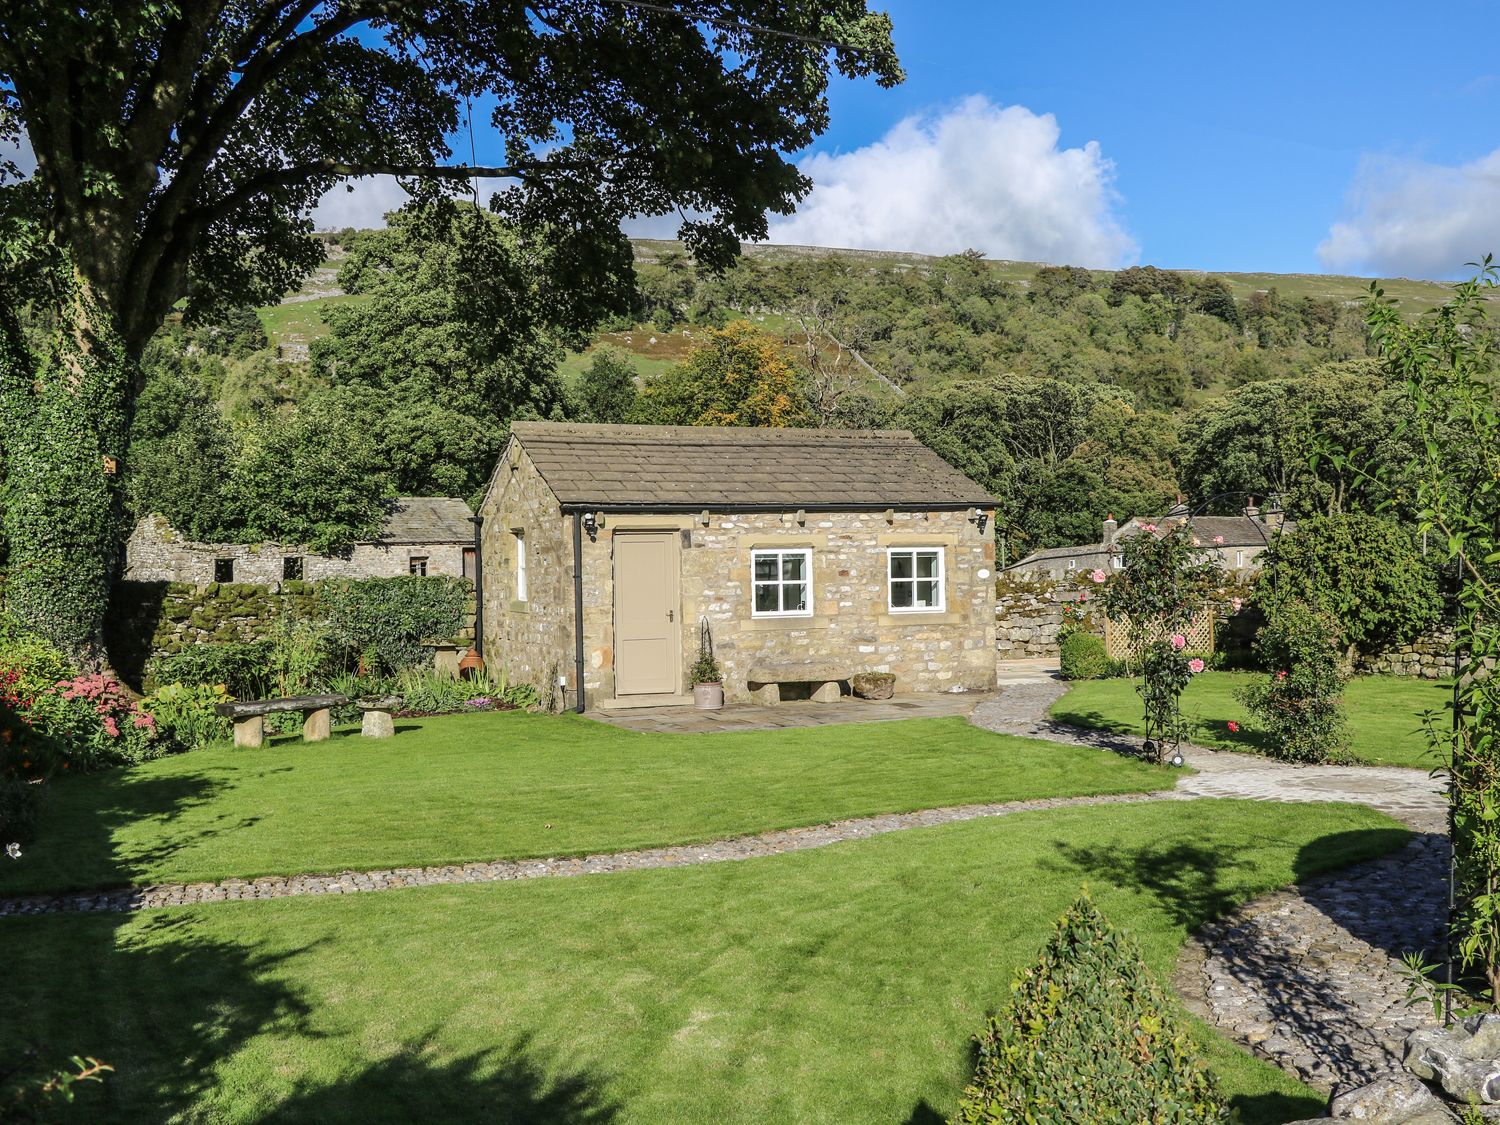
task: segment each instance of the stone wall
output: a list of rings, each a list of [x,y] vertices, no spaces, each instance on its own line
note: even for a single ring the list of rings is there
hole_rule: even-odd
[[[1039,659],[1059,657],[1058,636],[1067,606],[1088,605],[1081,600],[1081,590],[1077,585],[1044,577],[1032,579],[1009,571],[997,579],[995,605],[997,656],[1002,660]],[[1096,615],[1087,615],[1084,620],[1088,625]]]
[[[219,559],[233,559],[233,583],[278,587],[284,580],[284,558],[302,558],[302,580],[315,581],[331,578],[360,578],[393,577],[409,574],[411,557],[427,557],[427,575],[463,577],[463,552],[472,542],[413,544],[359,543],[337,554],[314,554],[301,547],[270,542],[249,545],[200,543],[184,539],[162,516],[153,515],[140,520],[127,541],[124,578],[130,581],[185,583],[204,587],[215,582],[215,562]]]
[[[268,636],[277,617],[287,614],[298,620],[323,617],[316,583],[282,581],[273,586],[245,583],[210,583],[202,587],[187,583],[123,581],[115,583],[105,627],[105,641],[112,668],[128,683],[140,688],[147,663],[154,656],[170,655],[197,644],[248,643]],[[472,597],[467,608],[467,623],[457,639],[472,639],[475,607]]]
[[[899,691],[985,691],[994,685],[993,538],[957,512],[837,513],[808,512],[800,524],[792,512],[710,514],[706,527],[698,515],[605,514],[601,527],[583,540],[585,687],[590,704],[615,697],[613,539],[633,531],[671,531],[680,536],[680,692],[688,691],[687,676],[697,649],[700,620],[707,619],[723,675],[727,701],[748,701],[748,669],[761,662],[833,661],[850,672],[879,671],[895,673]],[[518,444],[503,458],[482,505],[486,659],[504,665],[512,676],[547,686],[559,675],[568,681],[568,705],[575,701],[571,523]],[[812,614],[807,617],[753,617],[751,611],[751,550],[760,547],[804,547],[812,549]],[[945,607],[941,613],[889,612],[886,583],[888,546],[936,546],[944,549]],[[524,605],[515,599],[515,528],[524,532],[528,557],[528,597]]]
[[[1393,646],[1379,653],[1358,658],[1355,664],[1359,672],[1437,679],[1452,677],[1455,659],[1451,647],[1454,641],[1454,632],[1450,626],[1440,626],[1432,631],[1408,643]]]
[[[512,442],[499,463],[479,509],[482,523],[481,577],[484,593],[484,651],[487,667],[505,670],[513,681],[533,683],[555,707],[569,707],[576,701],[574,677],[571,519],[561,515],[556,499],[518,443]],[[517,562],[519,549],[518,534],[524,538],[527,557],[526,599],[518,598]],[[566,678],[566,700],[559,693],[559,678]]]

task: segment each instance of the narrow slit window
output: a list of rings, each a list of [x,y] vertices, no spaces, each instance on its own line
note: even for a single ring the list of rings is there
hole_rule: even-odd
[[[524,602],[528,600],[528,558],[526,541],[524,532],[518,531],[514,533],[515,541],[516,573],[516,600]]]
[[[812,615],[811,573],[811,549],[800,548],[781,550],[752,550],[752,617],[795,617]]]
[[[893,612],[927,612],[942,611],[945,605],[943,552],[941,548],[890,548],[888,554],[888,571],[889,609]]]

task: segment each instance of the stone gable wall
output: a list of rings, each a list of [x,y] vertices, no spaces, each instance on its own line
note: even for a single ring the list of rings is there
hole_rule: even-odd
[[[163,517],[154,514],[139,521],[126,543],[124,578],[129,581],[183,583],[204,587],[214,582],[216,559],[234,559],[234,583],[278,587],[283,581],[283,559],[289,556],[303,558],[303,581],[317,581],[330,578],[360,578],[393,577],[408,574],[411,556],[428,557],[428,576],[463,576],[463,550],[473,543],[394,544],[359,543],[336,555],[311,554],[306,548],[270,542],[249,545],[200,543],[184,539]]]
[[[561,516],[556,498],[520,445],[510,444],[479,510],[482,521],[481,575],[484,593],[484,654],[489,671],[504,671],[513,681],[534,683],[555,708],[571,707],[576,700],[574,678],[571,519]],[[527,598],[517,599],[517,529],[524,535],[527,555]],[[559,691],[559,677],[567,677],[566,699]]]

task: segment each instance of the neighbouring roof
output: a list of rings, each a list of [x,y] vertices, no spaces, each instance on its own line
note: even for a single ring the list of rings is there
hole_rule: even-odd
[[[1200,516],[1189,517],[1187,521],[1202,547],[1264,547],[1274,535],[1272,528],[1261,519],[1244,515],[1226,516]],[[1180,519],[1172,513],[1154,520],[1137,518],[1121,525],[1111,540],[1077,546],[1048,548],[1034,552],[1007,568],[1012,570],[1066,558],[1106,554],[1125,536],[1143,533],[1140,524],[1153,522],[1164,528]],[[1291,531],[1296,526],[1292,520],[1285,520],[1282,526],[1283,531]],[[1214,543],[1215,537],[1222,537],[1223,543]]]
[[[562,505],[685,510],[720,507],[766,510],[785,508],[835,510],[842,507],[994,507],[998,503],[983,488],[952,467],[906,431],[869,431],[612,425],[518,421],[511,430]]]
[[[449,497],[398,497],[374,542],[404,544],[461,542],[468,543],[474,540],[473,512],[463,500]]]

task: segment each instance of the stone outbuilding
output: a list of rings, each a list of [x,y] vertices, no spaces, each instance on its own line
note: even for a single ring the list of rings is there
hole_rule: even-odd
[[[274,587],[284,581],[315,581],[324,579],[390,577],[408,574],[475,578],[477,553],[473,512],[464,500],[447,497],[396,497],[376,538],[356,543],[340,553],[318,554],[296,545],[268,542],[248,545],[193,542],[184,538],[159,514],[141,518],[126,543],[123,579],[129,581],[189,583],[202,586],[215,582],[250,583]]]
[[[1108,516],[1103,523],[1103,538],[1097,543],[1040,550],[1005,568],[1005,575],[1016,579],[1063,581],[1078,580],[1093,569],[1118,570],[1122,566],[1121,540],[1144,532],[1146,525],[1155,528],[1157,534],[1185,522],[1206,553],[1214,555],[1222,568],[1242,581],[1260,571],[1262,554],[1277,534],[1292,531],[1295,526],[1279,508],[1245,507],[1240,515],[1190,515],[1186,505],[1178,505],[1159,518],[1136,518],[1121,524]]]
[[[993,498],[906,432],[633,426],[516,422],[480,506],[483,653],[491,669],[565,693],[564,707],[608,707],[690,703],[690,671],[705,635],[721,667],[726,700],[769,702],[849,690],[848,679],[860,672],[892,672],[898,691],[982,691],[995,685]]]

